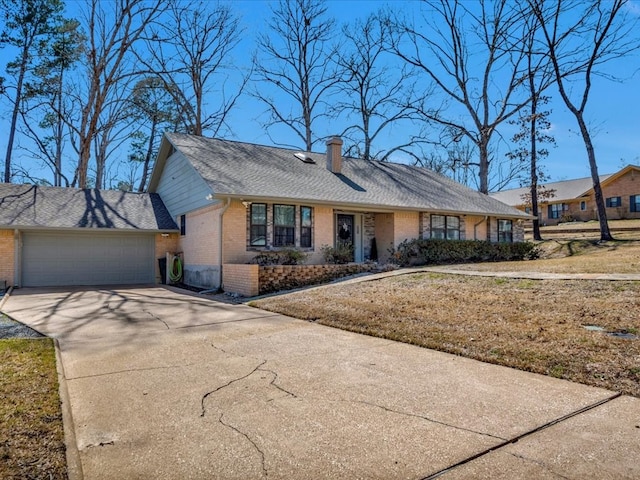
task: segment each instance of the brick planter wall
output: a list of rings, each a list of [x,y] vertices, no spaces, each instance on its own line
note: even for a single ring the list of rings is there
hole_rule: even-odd
[[[327,282],[342,277],[359,273],[377,270],[377,265],[373,264],[356,264],[338,265],[324,264],[322,265],[295,265],[261,266],[259,270],[259,293],[264,294],[276,291],[291,289],[304,286]]]
[[[315,265],[283,265],[267,266],[232,264],[224,264],[223,269],[223,278],[224,290],[231,293],[237,293],[247,297],[327,282],[345,276],[366,272],[377,271],[379,267],[375,264],[358,264],[336,265],[331,264]]]

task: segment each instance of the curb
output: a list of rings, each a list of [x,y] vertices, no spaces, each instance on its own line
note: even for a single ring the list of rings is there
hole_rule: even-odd
[[[80,457],[80,453],[78,449],[75,434],[75,425],[71,411],[70,398],[68,390],[64,368],[61,357],[59,341],[53,338],[56,356],[56,368],[58,373],[59,389],[63,422],[65,448],[66,452],[67,470],[68,480],[83,480],[84,478]]]
[[[5,293],[3,297],[0,300],[0,310],[1,312],[2,308],[12,292],[14,287],[12,285]]]

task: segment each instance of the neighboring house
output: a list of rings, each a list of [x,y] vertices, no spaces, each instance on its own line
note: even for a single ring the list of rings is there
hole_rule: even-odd
[[[179,251],[184,255],[184,280],[187,284],[214,288],[222,285],[224,264],[246,264],[263,251],[293,248],[309,253],[308,264],[323,264],[322,246],[351,248],[353,261],[362,262],[372,258],[374,238],[378,259],[383,262],[389,258],[390,251],[405,239],[424,238],[471,239],[509,242],[523,240],[522,220],[531,218],[522,212],[427,169],[400,164],[369,161],[341,157],[342,142],[337,136],[327,141],[327,154],[315,153],[179,134],[165,134],[150,181],[149,191],[159,194],[171,215],[180,227]]]
[[[157,257],[163,257],[166,251],[175,251],[177,242],[177,227],[157,194],[140,194],[115,191],[85,190],[0,183],[0,285],[31,286],[124,284],[145,284],[158,282],[159,276]]]
[[[592,179],[590,177],[543,184],[543,189],[550,193],[550,197],[539,200],[539,217],[541,225],[556,225],[560,222],[598,220],[597,210],[595,202]],[[640,166],[628,165],[616,173],[612,174],[601,175],[600,180],[606,208],[607,218],[611,219],[640,218]],[[524,187],[489,194],[494,198],[530,214],[529,193],[529,187]]]

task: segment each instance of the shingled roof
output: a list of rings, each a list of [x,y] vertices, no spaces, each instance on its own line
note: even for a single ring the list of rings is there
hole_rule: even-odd
[[[546,203],[556,203],[575,199],[586,195],[593,187],[593,183],[590,177],[548,183],[542,185],[547,191],[553,190],[553,196],[544,202]],[[528,187],[505,190],[490,194],[493,198],[512,206],[524,205],[523,195],[528,195],[530,188]],[[603,182],[613,175],[611,174],[599,175],[600,182]]]
[[[216,197],[241,197],[247,199],[268,199],[350,206],[354,207],[414,210],[500,216],[519,218],[529,217],[522,212],[492,198],[466,187],[428,169],[388,162],[368,161],[352,158],[343,158],[341,173],[335,174],[326,168],[326,153],[316,153],[173,133],[166,134],[166,138],[176,150],[185,156],[198,173],[207,183]],[[301,160],[305,156],[314,162]]]
[[[178,230],[158,194],[142,194],[109,190],[81,189],[0,183],[0,227],[19,228],[88,229],[117,229],[147,231],[165,231]]]

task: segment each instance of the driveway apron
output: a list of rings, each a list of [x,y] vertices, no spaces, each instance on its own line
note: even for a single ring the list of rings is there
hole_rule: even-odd
[[[342,331],[240,305],[227,304],[165,287],[125,288],[94,289],[24,289],[15,291],[3,307],[6,314],[58,340],[73,421],[65,424],[73,431],[81,465],[72,476],[89,479],[268,479],[327,478],[344,479],[499,478],[640,478],[640,463],[635,460],[640,446],[640,400],[604,390],[479,362],[418,347]]]

